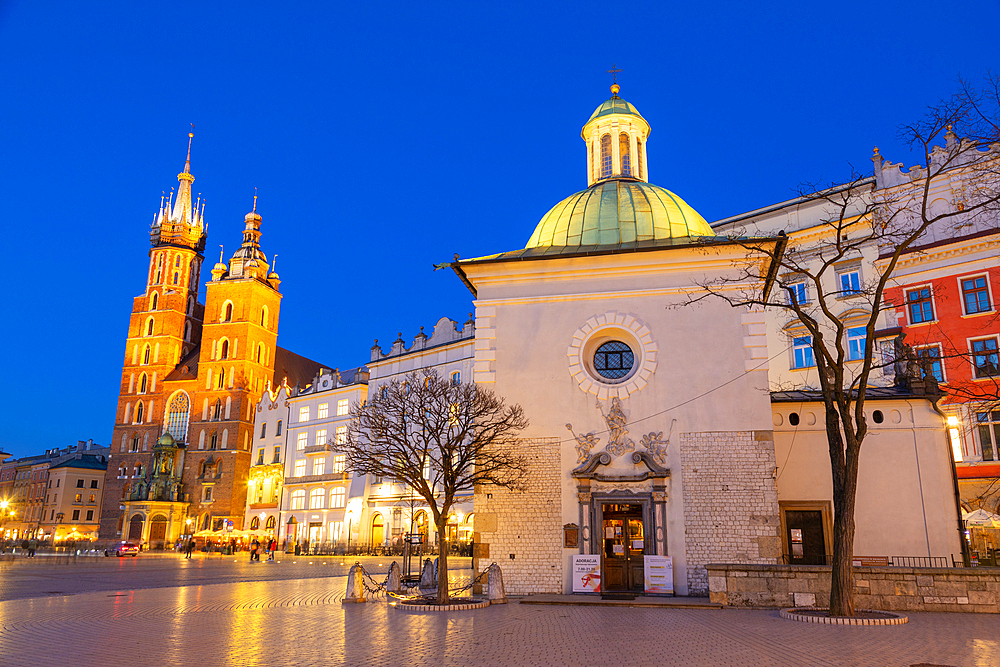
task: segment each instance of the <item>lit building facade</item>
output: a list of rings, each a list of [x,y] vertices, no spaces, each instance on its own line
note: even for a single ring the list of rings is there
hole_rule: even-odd
[[[433,369],[441,378],[453,383],[470,382],[472,378],[475,340],[475,324],[470,312],[470,318],[462,328],[453,320],[443,316],[436,324],[430,336],[425,335],[422,327],[408,348],[400,333],[387,352],[383,352],[377,341],[371,349],[369,390],[376,392],[387,382],[403,382],[409,374]],[[424,501],[405,485],[391,479],[366,476],[359,480],[364,501],[358,504],[358,514],[355,519],[353,540],[368,546],[401,548],[405,533],[421,533],[424,548],[437,548],[440,541],[431,511]],[[474,517],[471,492],[457,498],[448,522],[448,542],[456,548],[471,542]]]
[[[329,552],[351,544],[358,545],[356,532],[353,536],[351,530],[361,516],[363,481],[346,471],[346,455],[340,447],[346,442],[351,407],[366,401],[368,393],[368,373],[364,368],[342,371],[322,369],[308,386],[298,391],[292,390],[286,401],[288,420],[285,438],[281,499],[279,540],[287,551],[294,551],[296,544],[302,550]]]
[[[267,388],[286,380],[293,384],[315,373],[318,364],[276,346],[281,299],[279,276],[271,270],[260,245],[262,219],[256,208],[245,216],[242,242],[226,264],[222,256],[212,268],[203,306],[198,297],[206,238],[203,203],[192,199],[191,146],[189,137],[188,153],[175,199],[164,200],[153,220],[146,287],[135,299],[130,319],[100,532],[102,539],[129,539],[158,549],[171,545],[188,530],[243,528],[256,398]]]

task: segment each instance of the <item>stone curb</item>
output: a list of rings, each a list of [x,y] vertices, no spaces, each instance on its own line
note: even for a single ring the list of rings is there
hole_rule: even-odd
[[[396,603],[392,606],[405,611],[433,612],[454,611],[468,610],[484,608],[490,606],[490,600],[483,600],[478,602],[470,603],[453,604],[444,606],[434,605],[426,605],[408,604],[401,602]]]
[[[866,619],[862,618],[834,617],[827,617],[796,613],[796,608],[784,608],[779,611],[780,616],[785,619],[802,622],[835,625],[870,626],[900,625],[908,622],[908,616],[875,610],[859,610],[857,611],[885,614],[889,614],[889,618]],[[798,608],[803,609],[815,610],[818,608]]]

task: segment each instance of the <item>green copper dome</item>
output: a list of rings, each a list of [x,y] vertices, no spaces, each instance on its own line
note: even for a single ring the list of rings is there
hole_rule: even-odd
[[[556,246],[585,246],[606,245],[651,240],[661,240],[700,236],[714,237],[714,232],[706,220],[679,197],[668,190],[641,181],[617,178],[602,181],[561,201],[542,218],[525,248]]]
[[[614,94],[611,98],[606,101],[596,109],[587,122],[588,123],[593,120],[600,117],[613,114],[624,114],[637,116],[645,122],[645,120],[633,105]]]

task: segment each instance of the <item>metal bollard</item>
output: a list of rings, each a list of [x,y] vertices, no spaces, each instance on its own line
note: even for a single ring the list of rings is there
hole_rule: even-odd
[[[350,569],[348,576],[346,593],[342,603],[366,603],[362,569],[360,563],[355,563]]]
[[[402,591],[401,576],[401,571],[400,567],[396,561],[393,561],[390,567],[386,587],[387,592],[392,593],[398,593]]]
[[[489,568],[487,572],[487,598],[491,604],[503,604],[507,603],[501,569],[495,562]]]

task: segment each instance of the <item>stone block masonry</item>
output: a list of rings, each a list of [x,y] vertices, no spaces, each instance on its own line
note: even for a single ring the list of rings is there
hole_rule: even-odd
[[[478,488],[474,497],[475,527],[479,551],[488,552],[490,556],[478,559],[479,570],[485,569],[493,561],[501,567],[507,594],[520,595],[536,593],[561,593],[563,575],[561,503],[560,490],[560,444],[557,438],[521,440],[521,452],[529,461],[524,491],[511,491],[487,485]]]
[[[1000,613],[1000,568],[920,568],[898,567],[854,567],[856,609],[869,609],[889,611],[930,611]],[[711,601],[736,607],[756,607],[829,606],[831,566],[708,564],[707,571],[709,576]]]
[[[709,583],[705,565],[711,562],[775,563],[781,554],[779,506],[774,476],[775,462],[773,435],[772,431],[736,431],[730,432],[681,433],[679,444],[684,515],[687,580],[690,595],[708,595]]]

